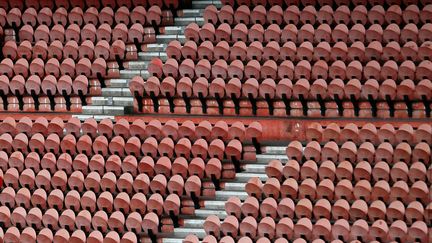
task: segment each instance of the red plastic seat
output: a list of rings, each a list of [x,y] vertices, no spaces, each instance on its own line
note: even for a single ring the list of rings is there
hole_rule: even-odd
[[[141,215],[137,212],[133,212],[129,214],[125,222],[125,227],[126,225],[127,230],[131,231],[135,233],[140,233],[142,229],[141,224],[142,226],[142,219]]]
[[[196,23],[192,23],[187,26],[186,27],[184,32],[187,39],[190,40],[195,41],[197,42],[200,38],[200,32],[201,34],[200,28]]]
[[[237,237],[239,228],[239,224],[238,219],[233,216],[229,215],[231,216],[227,216],[221,224],[221,230],[224,235],[228,235],[232,237]]]
[[[292,178],[297,180],[299,177],[300,170],[300,166],[297,160],[288,160],[288,161],[285,165],[283,169],[283,174],[285,178]]]
[[[50,230],[51,229],[45,228],[40,231],[39,232],[36,238],[37,241],[53,241],[53,236],[54,238],[52,231]]]
[[[238,23],[240,24],[235,25],[233,29],[232,30],[232,40],[235,41],[241,41],[246,42],[248,39],[248,30],[247,26],[243,23]]]
[[[108,225],[111,230],[113,230],[105,237],[108,238],[110,233],[114,231],[115,232],[117,236],[116,237],[120,238],[116,232],[123,233],[124,229],[125,217],[122,212],[118,211],[114,211],[110,216],[108,220]]]
[[[205,23],[208,23],[217,24],[218,18],[218,9],[213,5],[208,5],[204,10],[203,15]]]
[[[80,208],[80,195],[78,191],[74,190],[72,190],[67,193],[65,197],[65,205],[67,209],[75,210],[79,210]],[[84,179],[82,177],[82,180],[81,185]],[[71,186],[70,186],[70,188],[75,188]],[[74,180],[70,180],[68,181],[72,181]],[[78,188],[78,187],[79,186],[75,187]],[[83,188],[79,189],[82,190],[82,189]]]
[[[209,215],[211,216],[207,217],[203,225],[205,231],[207,235],[211,235],[216,237],[219,238],[221,229],[220,230],[221,225],[220,221],[218,217],[214,215]]]
[[[92,220],[92,224],[93,228],[99,230],[97,231],[106,232],[108,228],[108,216],[106,212],[104,211],[98,211],[93,215]]]

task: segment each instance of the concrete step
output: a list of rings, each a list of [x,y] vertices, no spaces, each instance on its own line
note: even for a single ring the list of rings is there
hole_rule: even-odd
[[[162,243],[183,243],[184,238],[162,238]]]
[[[162,44],[167,44],[174,40],[178,40],[179,42],[184,43],[186,41],[186,37],[182,34],[180,35],[157,35],[156,38],[157,43]]]
[[[179,17],[202,17],[203,15],[204,9],[184,9],[182,10],[178,10],[177,13]]]
[[[288,159],[287,155],[283,154],[284,155],[270,154],[258,154],[256,155],[257,163],[267,163],[272,160],[276,160],[287,161]]]
[[[269,178],[268,177],[265,173],[247,173],[241,172],[236,174],[236,182],[241,182],[245,183],[249,181],[249,179],[256,177],[260,178],[260,180],[265,181]]]
[[[102,88],[102,96],[105,97],[132,97],[132,95],[129,88],[113,88],[109,87],[111,88]]]
[[[138,53],[138,56],[139,60],[137,61],[130,61],[126,64],[127,68],[127,70],[144,70],[148,68],[148,64],[149,64],[151,60],[151,59],[155,58],[154,56],[150,58],[150,57],[151,56],[146,53]],[[149,52],[149,54],[152,53],[156,53],[154,52]],[[146,59],[150,59],[150,60],[146,60]],[[158,53],[160,52],[155,52]]]
[[[158,58],[165,62],[168,58],[166,52],[164,51],[160,51],[162,52],[142,52],[138,53],[138,59],[141,61],[130,61],[129,64],[129,69],[139,69],[139,70],[143,69],[147,69],[149,63],[152,59],[157,58]]]
[[[197,1],[192,1],[192,8],[195,9],[204,9],[209,5],[214,5],[219,9],[223,6],[220,0],[201,0]]]
[[[95,106],[133,106],[134,101],[133,97],[92,97],[92,105]]]
[[[127,79],[113,79],[109,80],[110,84],[109,87],[114,88],[128,88],[129,80]]]
[[[162,28],[164,28],[163,31],[164,31],[163,34],[170,35],[176,35],[183,34],[186,26],[182,24],[183,25],[179,25],[180,22],[181,24],[182,22],[185,17],[181,17],[179,18],[175,18],[175,26],[167,26]],[[193,19],[196,17],[192,17]],[[188,17],[187,19],[189,19]],[[179,23],[177,23],[178,21]]]
[[[185,218],[183,227],[186,228],[202,228],[205,221],[205,219],[186,219]]]
[[[218,201],[212,200],[208,200],[204,202],[205,209],[212,210],[225,210],[225,201]]]
[[[205,219],[209,216],[211,215],[215,215],[222,219],[226,218],[227,215],[224,209],[222,210],[216,210],[200,209],[196,209],[195,212],[195,218],[200,219]]]
[[[219,201],[225,201],[229,199],[231,197],[235,196],[241,199],[241,200],[245,200],[248,196],[248,194],[244,191],[216,191],[215,195],[215,199]]]
[[[176,17],[174,21],[175,26],[186,26],[190,24],[191,23],[196,23],[200,26],[202,26],[204,23],[204,18],[202,17]],[[179,34],[181,33],[177,33],[175,34]]]
[[[282,155],[286,154],[286,147],[288,146],[265,146],[263,149],[264,152],[265,150],[264,154],[271,154]]]
[[[146,52],[164,52],[166,50],[167,44],[163,44],[155,43],[153,44],[148,44],[144,46],[146,47],[143,47],[143,50]]]
[[[83,106],[82,109],[82,114],[93,115],[109,115],[113,116],[118,115],[124,115],[124,107],[116,106]]]
[[[96,106],[109,105],[110,101],[112,105],[112,97],[91,97],[92,105],[92,106]]]
[[[147,70],[120,70],[120,78],[123,79],[131,79],[136,76],[140,76],[144,78],[144,79],[148,79],[151,75],[150,74]]]
[[[120,78],[125,79],[130,79],[136,76],[140,76],[141,75],[141,71],[139,70],[130,70],[124,69],[126,70],[120,70]]]
[[[247,164],[243,166],[244,171],[242,172],[253,173],[265,173],[265,169],[267,165],[265,164]]]
[[[184,238],[188,235],[191,234],[195,234],[197,237],[202,239],[203,238],[206,236],[204,229],[190,228],[175,228],[174,230],[173,237],[178,238]]]
[[[104,115],[85,115],[79,114],[81,115],[72,115],[72,116],[77,118],[82,121],[87,120],[85,119],[93,118],[98,121],[105,119],[109,119],[114,120],[115,118],[114,116]]]
[[[224,184],[224,190],[229,191],[238,191],[243,192],[245,191],[245,187],[246,183],[238,182],[228,182]]]

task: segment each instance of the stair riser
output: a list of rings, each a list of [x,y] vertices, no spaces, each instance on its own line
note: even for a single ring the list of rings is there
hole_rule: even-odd
[[[203,229],[189,228],[177,228],[175,229],[174,230],[173,237],[176,238],[184,238],[190,234],[194,234],[201,239],[205,237],[206,235],[205,231]]]
[[[161,52],[142,52],[138,54],[138,59],[141,61],[133,61],[129,62],[129,65],[128,70],[147,70],[149,62],[154,59],[157,58],[161,59],[164,63],[168,58],[166,52]]]
[[[186,9],[182,10],[178,10],[177,12],[178,16],[183,17],[202,17],[204,12],[204,9]]]
[[[179,35],[184,33],[184,28],[185,30],[186,25],[178,25],[178,23],[182,23],[185,21],[184,18],[175,18],[175,25],[177,26],[168,26],[163,28],[163,34],[170,35]],[[188,19],[196,19],[194,18],[185,18]]]
[[[136,76],[140,76],[144,78],[145,79],[147,79],[152,76],[150,74],[147,70],[121,70],[120,73],[120,78],[125,79],[131,79]]]
[[[174,40],[178,40],[179,42],[184,43],[186,41],[186,37],[183,35],[159,35],[157,36],[156,37],[157,43],[162,44],[168,44],[172,41]]]
[[[82,114],[87,115],[108,115],[113,116],[120,115],[124,115],[124,107],[106,106],[84,106],[82,110]]]
[[[202,228],[205,221],[204,219],[199,219],[201,220],[195,219],[191,220],[184,220],[184,224],[183,227],[186,228]]]
[[[166,50],[167,44],[163,44],[155,43],[153,44],[147,44],[144,49],[145,49],[145,52],[164,52]]]
[[[190,24],[191,23],[195,23],[199,25],[200,26],[204,25],[204,18],[200,17],[178,17],[180,18],[175,18],[175,20],[174,25],[178,27],[181,26],[186,26]],[[182,33],[178,33],[176,34],[180,34]]]

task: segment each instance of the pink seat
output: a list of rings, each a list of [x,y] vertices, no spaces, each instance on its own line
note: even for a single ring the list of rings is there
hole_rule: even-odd
[[[209,215],[211,216],[207,217],[203,225],[206,232],[206,234],[215,236],[215,237],[219,238],[220,236],[220,230],[221,225],[220,221],[218,217],[214,215]]]
[[[92,218],[92,224],[93,228],[97,229],[97,230],[102,232],[106,232],[108,227],[107,225],[108,217],[107,213],[104,211],[97,211]]]

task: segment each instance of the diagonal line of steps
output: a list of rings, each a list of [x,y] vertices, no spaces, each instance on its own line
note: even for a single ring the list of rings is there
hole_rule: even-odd
[[[164,62],[167,58],[166,51],[167,44],[175,39],[183,43],[187,40],[184,35],[184,30],[187,25],[194,22],[201,26],[204,24],[203,12],[206,7],[212,4],[218,7],[223,6],[219,0],[192,0],[192,9],[188,9],[178,10],[177,15],[174,20],[174,26],[169,26],[163,27],[163,33],[156,36],[156,43],[146,45],[142,52],[138,52],[138,60],[130,61],[124,63],[125,69],[120,70],[120,78],[116,79],[112,79],[108,81],[110,87],[102,88],[102,96],[92,97],[92,104],[82,108],[82,114],[75,116],[82,120],[88,118],[92,117],[98,120],[106,118],[114,118],[114,116],[129,114],[133,111],[134,98],[130,91],[128,86],[130,79],[136,76],[141,76],[146,80],[150,75],[147,69],[148,65],[153,58],[161,58]]]
[[[257,155],[257,162],[249,163],[245,163],[243,166],[243,171],[236,174],[236,178],[228,182],[225,182],[223,190],[217,191],[214,199],[204,201],[204,207],[196,210],[194,216],[186,219],[184,219],[183,226],[179,228],[175,228],[173,233],[167,234],[162,239],[162,243],[181,243],[186,236],[190,234],[194,234],[202,240],[206,235],[203,226],[206,218],[211,215],[216,215],[222,220],[227,217],[225,210],[225,203],[230,197],[235,196],[239,197],[243,201],[247,198],[247,194],[245,190],[245,185],[250,178],[259,177],[262,181],[266,181],[268,178],[265,172],[265,168],[269,161],[275,159],[281,159],[286,161],[288,159],[285,153],[285,147],[268,146],[263,149],[265,153]]]

